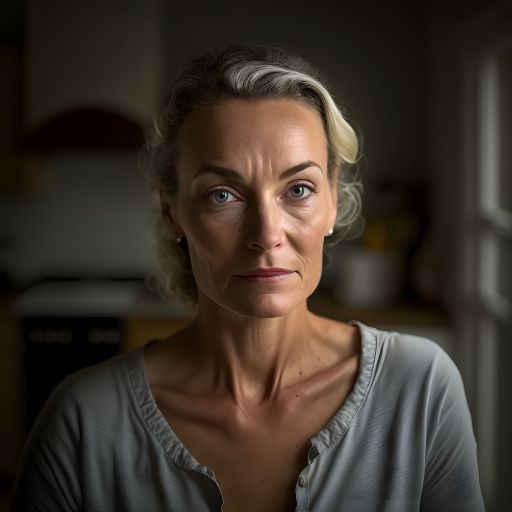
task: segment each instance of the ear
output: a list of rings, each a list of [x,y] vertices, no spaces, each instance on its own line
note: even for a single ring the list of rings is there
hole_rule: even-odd
[[[160,189],[159,193],[160,197],[160,201],[161,213],[165,223],[172,237],[176,239],[184,235],[183,231],[180,226],[176,213],[176,208],[175,203],[163,189]]]

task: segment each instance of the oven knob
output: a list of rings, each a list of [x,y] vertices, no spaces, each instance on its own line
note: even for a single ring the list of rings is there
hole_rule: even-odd
[[[58,334],[59,342],[63,344],[69,344],[72,340],[73,336],[72,335],[72,331],[69,329],[59,329]]]
[[[118,344],[120,341],[121,336],[119,330],[115,329],[108,329],[105,333],[105,343],[112,345]]]
[[[32,343],[37,344],[45,342],[45,333],[43,329],[37,328],[35,328],[30,330],[29,334],[29,338]]]
[[[90,330],[87,337],[90,344],[97,345],[103,343],[104,335],[104,331],[101,329],[94,329]]]

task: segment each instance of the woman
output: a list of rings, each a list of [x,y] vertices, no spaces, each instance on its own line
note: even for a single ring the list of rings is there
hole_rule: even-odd
[[[360,184],[346,177],[358,154],[357,137],[311,68],[301,59],[273,46],[234,46],[194,61],[180,76],[169,93],[149,143],[148,181],[159,200],[157,244],[163,290],[198,304],[194,322],[177,334],[69,376],[53,393],[30,434],[19,469],[13,503],[15,510],[226,511],[411,511],[416,510],[477,511],[484,510],[478,479],[476,447],[461,378],[453,362],[435,343],[422,338],[377,330],[357,322],[345,323],[318,317],[307,310],[307,300],[320,281],[325,240],[340,237],[360,214]]]

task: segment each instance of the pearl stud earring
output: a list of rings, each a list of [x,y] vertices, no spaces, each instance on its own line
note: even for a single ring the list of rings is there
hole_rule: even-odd
[[[332,228],[330,228],[327,233],[326,236],[326,237],[330,237],[333,233],[334,232]]]

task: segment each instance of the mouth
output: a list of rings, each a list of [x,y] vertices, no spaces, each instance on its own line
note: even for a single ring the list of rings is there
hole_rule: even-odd
[[[279,268],[261,268],[242,273],[234,276],[245,280],[249,282],[270,282],[279,281],[285,279],[295,272],[289,269]]]

